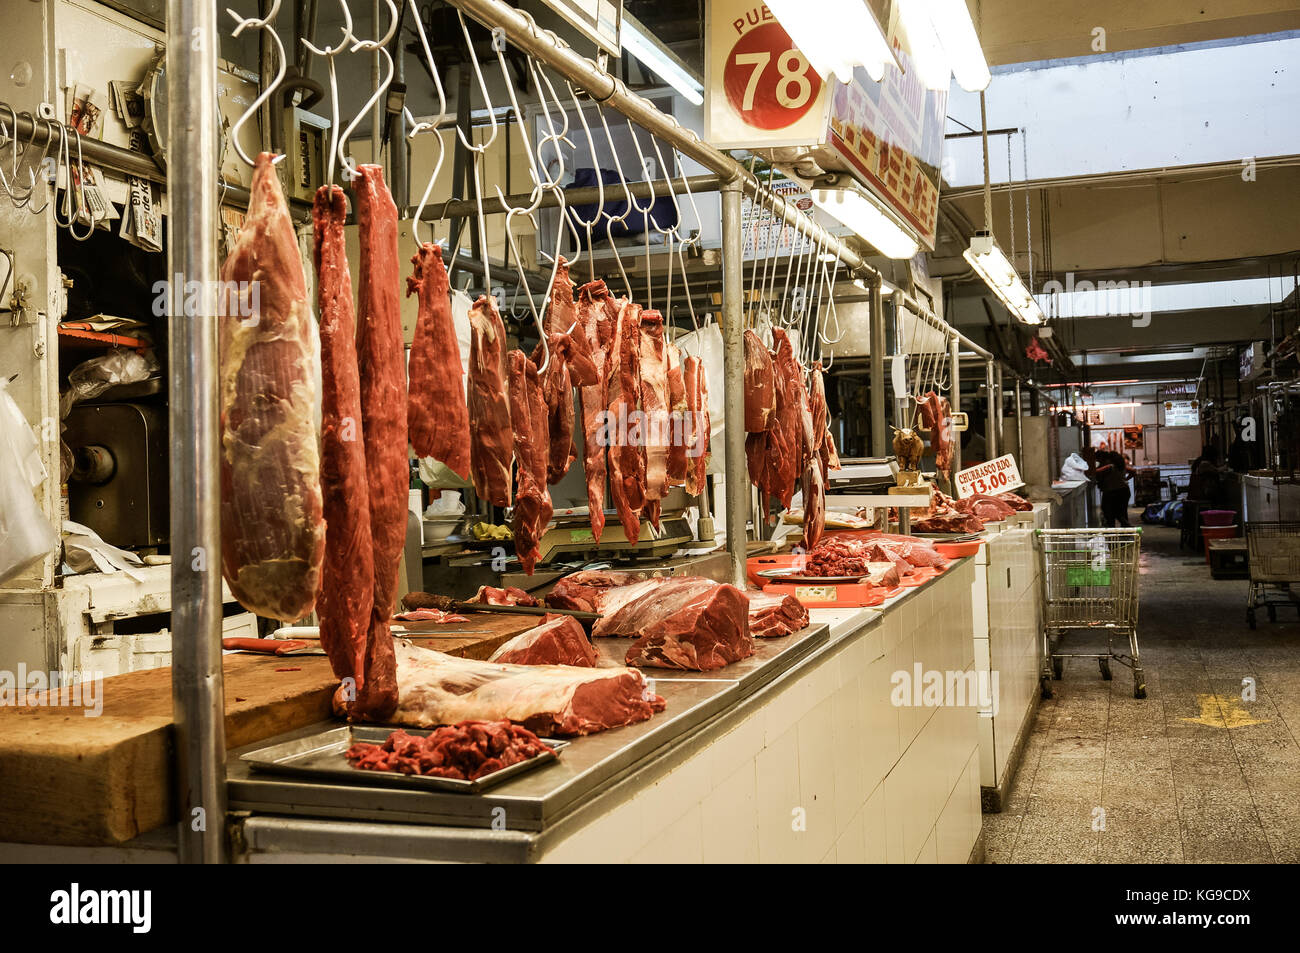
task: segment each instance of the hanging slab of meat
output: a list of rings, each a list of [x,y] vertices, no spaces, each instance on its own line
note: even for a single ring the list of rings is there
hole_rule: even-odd
[[[759,475],[756,480],[751,468],[751,477],[767,499],[776,499],[784,509],[789,509],[793,495],[796,478],[802,469],[801,430],[800,373],[794,354],[793,346],[784,329],[774,328],[772,332],[776,348],[774,363],[776,401],[774,413],[769,421],[769,428],[752,449],[747,437],[747,456],[751,464],[759,463]]]
[[[449,285],[440,246],[424,243],[412,261],[414,272],[407,280],[407,295],[418,293],[418,318],[409,358],[409,393],[407,411],[407,424],[409,440],[417,455],[436,458],[464,480],[470,475],[470,433],[460,354],[452,317]]]
[[[664,323],[662,314],[655,310],[641,311],[638,351],[641,384],[640,393],[642,410],[645,416],[645,456],[646,460],[645,495],[648,501],[660,501],[669,489],[668,461],[671,430],[667,357],[664,335]],[[652,507],[650,513],[654,526],[658,528],[658,507]]]
[[[582,332],[582,325],[578,318],[573,283],[570,278],[568,264],[561,255],[551,291],[551,303],[544,323],[548,336],[559,335],[559,350],[569,368],[572,381],[577,386],[595,385],[599,379],[599,371],[594,361],[589,339]]]
[[[667,482],[669,486],[680,486],[685,483],[689,464],[688,450],[691,443],[691,436],[689,432],[688,403],[685,388],[684,371],[680,349],[670,341],[665,343],[667,377],[667,389],[670,426],[667,466]]]
[[[321,482],[326,532],[320,592],[317,601],[321,645],[337,678],[353,678],[359,687],[364,678],[365,650],[373,600],[373,550],[356,344],[356,323],[343,227],[347,211],[343,189],[325,185],[318,190],[313,207],[314,253],[319,313],[322,368],[322,437]]]
[[[602,371],[594,384],[580,387],[583,431],[583,459],[589,507],[589,517],[595,542],[599,543],[605,522],[604,513],[608,434],[603,424],[609,404],[608,388]],[[609,346],[614,336],[614,326],[617,321],[617,311],[611,316],[607,308],[610,297],[603,281],[597,280],[582,286],[578,291],[577,312],[580,328],[588,344],[593,365],[602,369],[607,367]]]
[[[815,415],[817,411],[800,374],[795,379],[795,398],[798,405],[802,441],[801,446],[802,477],[801,488],[804,503],[803,544],[806,549],[814,547],[820,539],[825,525],[826,491],[825,486],[825,470],[820,454],[820,448],[825,430],[825,406],[823,397],[821,409],[822,418],[820,426]],[[819,367],[814,373],[815,378],[820,379]]]
[[[517,636],[505,643],[490,657],[489,661],[526,665],[562,665],[591,668],[597,665],[598,655],[579,622],[570,616],[547,616],[544,623]]]
[[[409,476],[406,423],[405,356],[400,314],[397,238],[397,212],[379,165],[362,164],[355,184],[360,252],[358,363],[361,369],[361,409],[367,465],[371,530],[374,543],[373,604],[367,640],[364,683],[359,688],[355,707],[360,717],[382,719],[397,703],[393,648],[388,620],[395,607],[398,568],[406,537]]]
[[[919,409],[922,425],[930,434],[930,444],[936,458],[936,468],[947,477],[951,476],[952,453],[953,449],[951,430],[951,414],[948,400],[930,390],[919,404]]]
[[[745,430],[750,433],[761,433],[767,430],[776,407],[775,369],[771,353],[753,330],[746,330],[743,334],[745,367],[744,373],[745,395]]]
[[[698,671],[711,671],[754,654],[754,642],[749,630],[748,601],[745,593],[735,587],[696,577],[675,577],[660,581],[638,598],[632,599],[598,621],[593,630],[594,636],[623,636],[636,638],[625,658],[628,665]]]
[[[535,364],[517,349],[509,353],[509,389],[516,469],[516,488],[512,529],[517,553],[526,574],[532,575],[540,554],[539,543],[542,532],[551,517],[553,509],[546,481],[548,449],[547,410]]]
[[[687,470],[684,488],[689,495],[698,496],[705,492],[707,471],[707,456],[709,447],[711,422],[708,411],[708,395],[704,366],[700,360],[692,355],[683,360],[684,387],[686,392],[689,441],[687,445]]]
[[[798,599],[791,595],[770,594],[754,591],[745,592],[749,602],[748,613],[751,633],[754,638],[775,638],[789,635],[806,627],[810,621],[808,611]]]
[[[429,776],[471,781],[552,750],[532,732],[508,721],[466,721],[453,726],[443,726],[426,736],[412,735],[398,728],[380,745],[362,742],[352,745],[344,755],[356,769],[397,772],[409,775]]]
[[[651,691],[642,672],[627,668],[583,668],[553,665],[515,665],[460,658],[418,647],[406,640],[396,641],[398,705],[387,722],[408,727],[430,728],[470,720],[509,720],[543,736],[585,735],[643,721],[665,708],[664,700]],[[339,693],[335,694],[335,711],[339,710]]]
[[[546,484],[553,485],[563,478],[577,454],[573,439],[575,419],[573,389],[568,365],[562,352],[563,337],[553,333],[549,337],[549,362],[539,342],[530,359],[539,369],[546,361],[546,370],[541,373],[541,385],[547,411],[549,442],[548,440]]]
[[[316,409],[315,365],[318,342],[296,236],[269,153],[257,159],[248,215],[237,242],[221,269],[221,281],[256,283],[260,296],[255,315],[222,314],[219,325],[220,373],[222,572],[236,598],[245,608],[266,617],[290,622],[312,612],[318,590],[325,545]]]
[[[640,333],[640,307],[625,300],[620,303],[607,359],[607,380],[609,384],[609,414],[611,424],[615,429],[608,451],[610,486],[610,495],[629,543],[634,547],[639,537],[641,512],[646,503],[646,459],[643,445],[643,429],[635,419],[641,392],[640,367],[638,356]]]
[[[470,462],[473,485],[478,496],[496,506],[505,507],[511,504],[510,464],[513,451],[513,434],[511,428],[511,411],[507,391],[505,330],[494,300],[488,296],[481,296],[470,308],[471,344],[468,389],[468,409],[471,432]]]

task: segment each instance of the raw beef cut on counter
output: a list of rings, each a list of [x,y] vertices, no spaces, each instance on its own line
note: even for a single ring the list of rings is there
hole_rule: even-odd
[[[771,594],[755,591],[746,591],[749,602],[748,613],[752,637],[757,638],[774,638],[786,636],[802,629],[809,624],[808,610],[792,595]]]
[[[474,597],[466,601],[470,603],[477,603],[490,605],[536,607],[541,604],[535,597],[522,589],[511,586],[501,588],[482,585],[478,590]]]
[[[607,366],[608,350],[614,334],[617,310],[611,318],[607,305],[612,303],[604,282],[597,280],[581,286],[578,292],[577,314],[581,330],[588,344],[588,349],[594,365],[602,370],[594,384],[582,386],[579,391],[582,411],[584,476],[586,480],[590,522],[595,543],[599,543],[605,524],[604,504],[607,467],[607,452],[601,424],[609,405],[609,395],[604,370]]]
[[[511,504],[510,464],[513,452],[513,434],[511,428],[511,411],[507,390],[506,340],[504,327],[493,298],[482,295],[470,309],[471,346],[468,387],[468,410],[471,429],[470,463],[473,485],[478,496],[496,506],[505,507]]]
[[[1003,520],[1015,513],[1016,509],[1003,500],[995,496],[980,494],[974,494],[968,497],[955,501],[954,505],[957,510],[977,517],[985,523]]]
[[[640,337],[640,307],[624,300],[620,305],[607,358],[608,408],[611,424],[621,429],[624,421],[628,422],[628,434],[615,434],[608,449],[610,494],[628,541],[634,548],[639,538],[641,513],[647,502],[647,478],[645,448],[640,445],[643,435],[632,422],[642,391],[638,353]]]
[[[354,709],[361,717],[380,720],[397,704],[394,649],[388,620],[395,607],[398,568],[406,538],[409,476],[406,422],[406,366],[400,314],[396,208],[379,165],[361,164],[355,189],[360,250],[358,302],[358,363],[361,370],[362,427],[368,475],[368,497],[374,552],[373,603],[367,639],[364,679],[359,686]]]
[[[994,494],[994,497],[1009,506],[1015,511],[1020,512],[1027,512],[1033,510],[1033,504],[1029,501],[1015,493],[1010,491]]]
[[[514,433],[517,481],[512,528],[517,554],[526,574],[532,575],[540,553],[539,540],[554,511],[546,482],[548,437],[547,430],[547,410],[536,365],[519,350],[512,350],[509,355],[509,386],[512,429]]]
[[[425,242],[412,259],[413,273],[407,280],[407,295],[418,294],[418,318],[409,358],[409,395],[407,413],[407,426],[410,443],[418,456],[436,458],[464,480],[470,475],[470,433],[463,369],[451,310],[450,289],[440,246]]]
[[[542,624],[509,640],[494,652],[488,661],[527,665],[562,665],[582,667],[596,667],[598,654],[588,638],[580,623],[571,616],[548,615]]]
[[[639,595],[615,607],[607,605],[601,610],[607,613],[593,627],[593,636],[620,636],[637,638],[626,654],[626,664],[644,667],[657,667],[709,672],[754,654],[754,642],[749,630],[749,605],[745,593],[733,586],[698,577],[672,577],[635,584],[628,589],[646,588]]]
[[[397,772],[410,775],[431,776],[471,781],[552,750],[530,730],[504,721],[465,721],[453,726],[443,726],[424,736],[412,735],[400,729],[393,732],[382,745],[360,742],[351,746],[344,755],[356,769]]]
[[[664,700],[650,690],[643,673],[631,668],[585,668],[551,665],[516,665],[461,658],[418,647],[407,640],[396,640],[398,705],[386,722],[409,727],[428,728],[471,720],[509,720],[543,736],[585,735],[643,721],[665,708]],[[339,693],[335,693],[335,709],[339,714]]]
[[[745,416],[745,428],[748,433],[764,433],[768,428],[770,420],[776,409],[775,371],[771,354],[753,329],[747,329],[743,334],[744,354]]]
[[[397,621],[412,622],[430,622],[436,624],[444,624],[465,623],[470,621],[467,617],[435,608],[418,608],[416,609],[409,609],[394,615],[393,619]]]
[[[261,616],[284,621],[298,620],[315,606],[325,548],[317,414],[316,365],[319,343],[294,227],[269,153],[262,153],[256,162],[247,217],[236,244],[220,269],[221,282],[256,282],[260,293],[256,315],[222,314],[219,321],[219,381],[222,573],[242,606]],[[223,309],[235,303],[221,295]]]
[[[591,612],[597,612],[601,596],[610,589],[642,581],[646,576],[642,573],[630,571],[588,570],[570,574],[559,579],[544,600],[547,605],[554,608]]]
[[[984,521],[972,514],[954,511],[935,514],[911,521],[911,527],[915,532],[932,533],[970,534],[982,532],[984,528]]]
[[[320,639],[336,678],[353,678],[359,686],[364,676],[364,660],[373,599],[373,548],[371,532],[356,344],[356,323],[344,233],[347,210],[343,189],[324,185],[317,192],[313,208],[314,254],[320,322],[322,373],[322,437],[321,482],[326,526],[324,559],[317,605]]]

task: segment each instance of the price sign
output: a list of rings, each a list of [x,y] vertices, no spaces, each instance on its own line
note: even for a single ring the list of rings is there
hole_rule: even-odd
[[[1009,453],[993,460],[959,471],[954,478],[955,488],[960,499],[976,494],[993,495],[1011,490],[1023,485],[1014,456]]]
[[[752,147],[814,143],[825,136],[828,87],[765,4],[733,0],[710,0],[706,26],[708,52],[706,56],[706,138],[716,146]]]
[[[761,129],[781,129],[792,125],[808,112],[821,88],[821,78],[810,66],[804,54],[794,47],[786,31],[776,21],[757,26],[740,36],[730,50],[723,75],[723,85],[729,103],[747,123]]]

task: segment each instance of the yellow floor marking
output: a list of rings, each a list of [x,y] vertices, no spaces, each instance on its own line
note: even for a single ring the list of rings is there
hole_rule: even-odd
[[[1266,723],[1270,720],[1266,718],[1260,719],[1252,718],[1249,712],[1242,707],[1240,697],[1232,694],[1198,694],[1197,698],[1201,709],[1200,716],[1195,718],[1180,718],[1184,722],[1201,724],[1211,727],[1233,728]]]

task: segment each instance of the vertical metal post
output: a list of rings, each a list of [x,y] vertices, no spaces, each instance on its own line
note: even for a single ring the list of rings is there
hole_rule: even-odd
[[[377,164],[382,163],[381,151],[382,145],[382,128],[386,105],[382,96],[372,109],[371,128],[371,156],[369,162]],[[383,73],[381,54],[377,48],[372,54],[371,75],[371,88],[375,90],[379,87]],[[376,36],[380,35],[381,7],[381,0],[372,0],[372,17],[371,22]]]
[[[960,361],[959,354],[960,342],[954,334],[950,339],[949,344],[950,376],[950,407],[953,412],[960,412],[961,408],[960,401],[961,394]],[[961,433],[953,432],[952,470],[953,478],[962,467]]]
[[[1016,425],[1018,464],[1023,467],[1025,458],[1024,453],[1023,438],[1024,434],[1023,427],[1022,400],[1021,383],[1017,376],[1015,384],[1015,403]]]
[[[182,862],[222,862],[226,856],[226,797],[223,671],[220,640],[222,611],[220,563],[217,317],[215,306],[218,167],[216,133],[218,36],[215,0],[168,0],[166,11],[168,62],[167,79],[171,161],[167,184],[171,219],[168,230],[168,274],[173,282],[193,282],[205,290],[199,314],[171,313],[169,324],[170,517],[171,561],[172,693],[174,707],[179,856]],[[183,297],[172,287],[171,301]]]
[[[994,367],[994,362],[990,359],[986,364],[986,382],[987,414],[985,424],[986,460],[991,460],[998,456],[997,425],[996,417],[999,413],[997,401]]]
[[[885,405],[886,382],[885,378],[886,328],[882,292],[883,279],[878,274],[871,279],[869,308],[870,324],[870,385],[869,394],[871,405],[871,456],[881,459],[887,455],[889,443],[887,439]]]
[[[1004,416],[1004,397],[1002,368],[1000,364],[995,364],[994,368],[995,378],[997,415],[996,422],[997,446],[999,454],[1005,451]]]
[[[747,530],[749,486],[745,451],[744,408],[744,373],[741,200],[743,192],[740,179],[732,179],[721,185],[723,274],[722,327],[724,350],[725,478],[727,547],[730,556],[733,584],[743,589],[746,585]],[[761,516],[755,513],[755,524]]]

